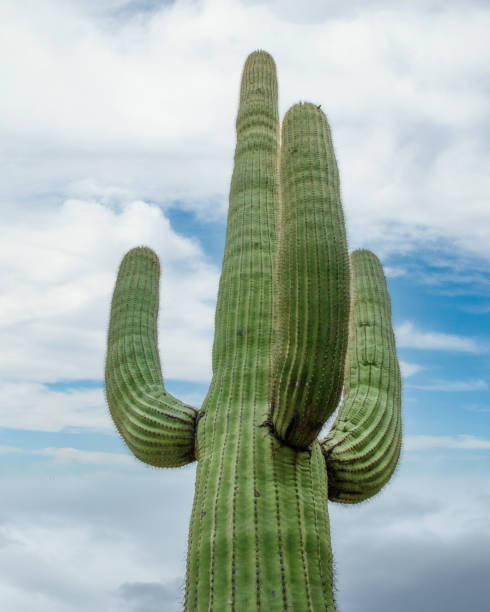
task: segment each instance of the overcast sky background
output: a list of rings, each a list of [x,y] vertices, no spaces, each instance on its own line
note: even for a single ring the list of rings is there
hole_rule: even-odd
[[[103,399],[102,376],[110,300],[119,260],[130,247],[146,243],[158,252],[162,266],[160,342],[167,387],[198,408],[209,384],[214,308],[223,248],[240,76],[245,57],[257,47],[271,52],[278,66],[281,117],[298,99],[321,104],[331,123],[340,172],[350,248],[371,247],[383,260],[392,297],[393,317],[404,378],[404,451],[394,479],[378,497],[358,506],[330,505],[339,612],[452,612],[488,610],[490,591],[490,404],[488,392],[490,355],[490,122],[488,98],[490,91],[490,5],[485,0],[358,0],[341,4],[327,0],[175,0],[0,0],[0,149],[2,168],[0,179],[0,607],[7,612],[173,612],[182,608],[187,526],[192,503],[194,468],[155,470],[136,463],[115,433]]]

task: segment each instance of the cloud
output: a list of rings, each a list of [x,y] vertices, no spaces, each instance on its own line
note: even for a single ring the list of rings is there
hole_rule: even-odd
[[[41,216],[27,216],[3,225],[4,237],[0,246],[0,265],[4,273],[0,297],[2,308],[0,370],[3,380],[10,383],[28,381],[32,384],[67,379],[99,379],[103,376],[105,346],[111,296],[119,262],[125,251],[140,244],[145,244],[155,249],[161,258],[162,273],[159,335],[164,373],[170,378],[203,381],[209,380],[214,309],[218,280],[218,269],[208,262],[197,242],[176,233],[158,206],[139,201],[130,202],[117,208],[96,201],[68,200],[59,207]],[[33,392],[44,401],[49,394],[38,387],[10,387],[8,389],[18,406],[21,402],[21,396]],[[78,401],[80,394],[67,397],[72,406]],[[93,405],[98,392],[85,395]],[[57,405],[62,398],[59,394],[50,394]],[[35,414],[40,408],[32,405],[28,408]]]
[[[480,378],[473,380],[435,380],[426,385],[406,385],[412,389],[420,389],[424,391],[446,391],[450,392],[461,391],[486,391],[488,388],[488,383]]]
[[[417,329],[413,323],[406,321],[396,327],[395,332],[397,344],[400,347],[428,350],[454,351],[458,352],[479,353],[486,351],[486,347],[477,340],[469,337],[430,331],[424,331]]]
[[[89,451],[72,448],[58,448],[50,447],[42,449],[31,450],[27,450],[23,448],[11,446],[0,446],[0,454],[18,454],[29,455],[46,456],[53,459],[57,462],[66,464],[71,463],[75,463],[87,465],[106,466],[135,466],[135,460],[128,454],[99,451]]]
[[[478,391],[483,391],[488,389],[488,385],[486,381],[481,379],[477,379],[473,380],[464,381],[448,380],[435,380],[428,384],[416,385],[411,384],[406,386],[412,388],[422,390],[444,392],[455,392]]]
[[[488,592],[485,576],[490,569],[488,517],[489,491],[488,486],[479,484],[486,480],[456,478],[438,479],[426,471],[426,476],[421,475],[417,478],[403,477],[400,471],[394,482],[370,502],[353,507],[331,504],[331,517],[334,555],[336,559],[339,608],[347,612],[358,611],[361,601],[363,612],[386,610],[432,612],[436,610],[455,612],[461,609],[485,610]],[[459,496],[454,495],[454,486]]]
[[[21,449],[17,447],[2,445],[4,446],[0,446],[0,454],[8,454],[12,453],[23,452],[24,449]]]
[[[445,436],[412,435],[414,436],[405,436],[403,445],[405,450],[410,451],[414,451],[440,449],[458,449],[481,450],[490,450],[490,440],[483,439],[470,435],[460,435],[455,437]]]
[[[135,465],[134,459],[130,456],[125,454],[96,451],[89,451],[72,448],[47,448],[41,451],[41,454],[53,457],[56,461],[66,463],[74,462],[79,463],[97,465]]]
[[[405,276],[407,272],[404,268],[393,266],[385,266],[383,267],[385,275],[388,278],[396,278],[400,277]]]
[[[129,604],[131,610],[135,612],[162,612],[162,610],[169,612],[173,611],[177,612],[182,609],[183,598],[185,579],[181,578],[164,584],[160,583],[124,583],[119,588],[120,597]]]
[[[294,3],[219,1],[161,3],[106,1],[95,11],[96,3],[46,1],[41,12],[32,2],[12,3],[0,9],[5,30],[0,49],[4,57],[16,58],[4,66],[2,78],[9,95],[0,100],[6,168],[0,187],[0,198],[9,214],[15,215],[20,201],[30,211],[64,196],[71,185],[89,181],[127,191],[135,199],[156,201],[166,206],[175,201],[206,216],[224,217],[233,155],[234,129],[240,74],[244,59],[251,50],[266,45],[276,59],[279,72],[281,114],[299,98],[321,102],[332,123],[352,247],[373,247],[380,255],[434,245],[489,260],[490,231],[487,221],[490,151],[483,135],[488,132],[486,74],[490,53],[487,41],[490,13],[485,3],[405,3],[395,11],[384,1],[338,8],[329,3],[313,2],[299,9]],[[114,19],[114,10],[126,11],[126,18]]]
[[[379,10],[388,11],[394,7],[388,0],[353,0],[348,3],[333,3],[320,0],[310,0],[302,8],[293,0],[241,0],[247,5],[262,4],[267,6],[280,18],[298,24],[317,24],[333,18],[340,19],[353,19],[363,14],[366,9],[373,12]],[[461,6],[461,0],[399,0],[396,7],[396,11],[401,11],[408,14],[422,10],[430,14],[437,14],[440,10]],[[483,4],[484,0],[471,0],[466,6]]]
[[[0,382],[0,390],[3,400],[3,405],[9,408],[2,417],[2,426],[14,429],[45,431],[61,431],[66,428],[83,428],[94,431],[113,431],[113,425],[105,401],[102,389],[78,389],[63,391],[49,389],[40,383],[24,382]],[[47,359],[56,361],[56,350],[50,355],[46,355]],[[28,370],[24,375],[29,376]]]
[[[185,571],[185,553],[188,523],[192,504],[194,470],[139,470],[136,479],[128,472],[108,474],[104,465],[105,474],[50,477],[49,471],[32,477],[6,477],[3,481],[3,494],[9,497],[0,510],[0,599],[6,610],[31,611],[34,597],[37,609],[55,612],[98,610],[113,612],[146,610],[143,606],[150,603],[150,596],[134,585],[162,584],[163,588],[174,589],[174,584],[181,581]]]
[[[3,501],[0,512],[0,597],[6,609],[30,612],[34,596],[38,608],[55,612],[97,610],[112,612],[150,612],[159,600],[163,610],[181,605],[188,524],[192,504],[194,469],[120,471],[115,471],[74,477],[68,475],[49,478],[49,474],[4,478],[3,483]],[[490,570],[488,525],[490,491],[486,475],[454,476],[438,479],[429,471],[418,477],[411,477],[402,465],[393,482],[370,502],[354,506],[329,504],[339,606],[344,612],[356,612],[360,601],[367,612],[394,609],[406,612],[416,609],[425,612],[442,609],[453,612],[461,610],[465,601],[469,610],[485,610],[487,575]]]
[[[474,403],[464,406],[465,411],[480,413],[485,413],[490,412],[490,405],[483,405],[475,403]]]
[[[406,378],[411,376],[424,369],[422,365],[407,362],[403,360],[399,362],[402,377]]]

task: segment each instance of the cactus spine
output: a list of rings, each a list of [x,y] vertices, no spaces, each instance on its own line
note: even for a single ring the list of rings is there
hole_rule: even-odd
[[[144,246],[129,251],[121,264],[112,303],[106,370],[106,394],[115,424],[136,457],[149,464],[168,468],[198,460],[195,494],[189,534],[185,610],[335,611],[327,500],[353,504],[376,494],[388,481],[396,465],[401,443],[400,376],[391,324],[390,302],[381,265],[373,253],[358,250],[348,257],[336,162],[326,115],[315,105],[304,103],[293,106],[284,118],[280,145],[276,73],[273,58],[261,50],[248,56],[242,78],[234,168],[231,185],[226,244],[216,312],[212,383],[199,412],[165,392],[157,348],[159,263],[155,254]],[[345,395],[336,419],[325,440],[316,439],[321,427],[338,406],[342,389]]]

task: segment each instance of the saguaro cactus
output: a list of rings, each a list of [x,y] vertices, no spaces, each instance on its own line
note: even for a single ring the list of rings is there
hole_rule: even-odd
[[[356,251],[348,257],[336,162],[327,119],[318,106],[303,102],[292,107],[284,118],[280,144],[275,64],[269,54],[258,50],[247,58],[242,78],[234,169],[231,185],[226,244],[216,312],[212,383],[200,412],[171,396],[164,388],[157,346],[159,261],[150,248],[136,247],[123,258],[113,296],[106,368],[106,395],[115,424],[136,457],[153,466],[172,467],[198,460],[196,488],[189,534],[185,610],[335,611],[327,500],[354,504],[375,495],[388,481],[396,465],[401,445],[400,376],[391,323],[390,302],[380,261],[369,251]],[[316,439],[323,425],[340,403],[343,388],[343,399],[332,428],[323,440]]]

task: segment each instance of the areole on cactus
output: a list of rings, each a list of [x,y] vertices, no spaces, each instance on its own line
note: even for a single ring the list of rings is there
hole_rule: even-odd
[[[165,391],[157,345],[157,324],[159,293],[159,260],[153,251],[141,246],[128,252],[121,263],[112,301],[106,368],[106,396],[116,426],[134,455],[147,464],[168,468],[198,461],[194,502],[189,530],[185,611],[224,610],[302,611],[335,610],[327,500],[354,504],[375,495],[390,479],[398,460],[401,443],[401,382],[391,322],[390,301],[381,264],[373,253],[362,249],[348,255],[337,168],[328,122],[318,106],[307,103],[296,104],[286,114],[279,134],[276,70],[272,57],[262,50],[249,55],[242,76],[234,170],[231,183],[226,243],[216,311],[212,381],[206,398],[199,412]],[[316,439],[322,427],[339,403],[343,399],[334,423],[324,439]]]

